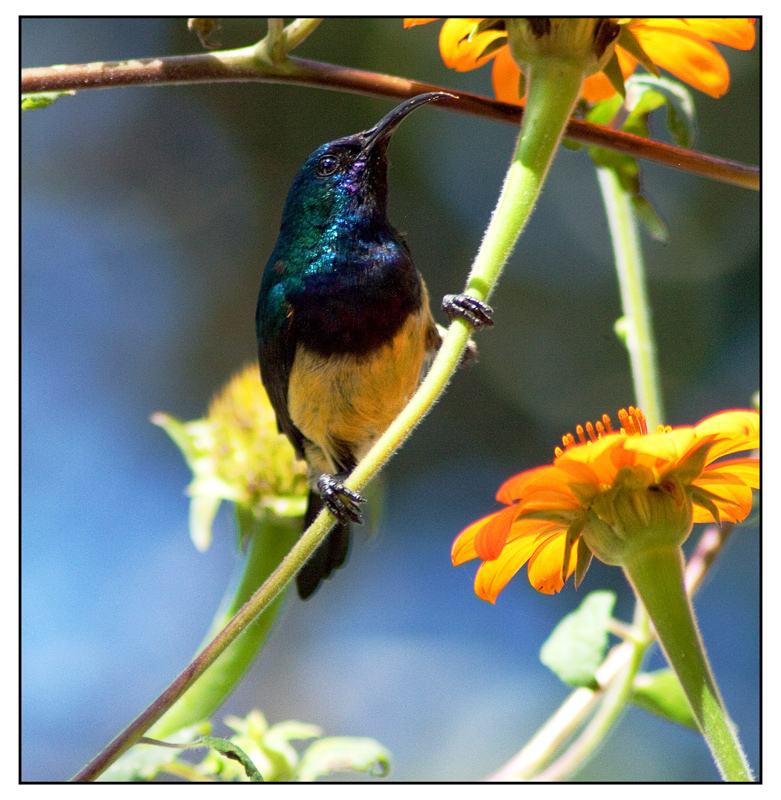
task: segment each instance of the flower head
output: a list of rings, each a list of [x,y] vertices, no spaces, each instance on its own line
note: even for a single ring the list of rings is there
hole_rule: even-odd
[[[755,39],[754,20],[746,18],[634,18],[610,21],[621,28],[615,41],[614,58],[607,59],[598,71],[586,78],[583,88],[583,98],[593,103],[610,97],[617,92],[617,84],[629,77],[640,62],[652,72],[661,67],[695,88],[713,97],[721,97],[729,87],[729,69],[713,42],[744,50],[752,49]],[[460,71],[475,69],[493,58],[492,80],[496,97],[505,102],[520,104],[524,95],[521,66],[514,59],[508,34],[519,29],[517,23],[508,24],[510,20],[473,18],[450,18],[445,21],[440,34],[440,51],[446,65]],[[597,56],[601,57],[604,37],[605,26],[594,25]],[[406,27],[432,21],[426,18],[405,20]],[[569,21],[551,19],[548,24],[550,29]],[[608,49],[604,54],[612,56]]]
[[[475,579],[475,593],[492,603],[513,575],[527,562],[530,583],[540,592],[551,594],[560,590],[568,577],[576,571],[576,585],[582,580],[593,555],[608,564],[624,564],[646,548],[660,543],[681,545],[689,535],[693,522],[738,522],[746,518],[752,507],[752,489],[759,489],[759,458],[754,456],[722,460],[718,458],[759,447],[759,414],[754,411],[733,410],[711,416],[692,427],[662,428],[649,435],[642,412],[632,408],[618,413],[623,428],[614,432],[607,414],[599,423],[576,428],[578,440],[570,434],[564,437],[564,448],[557,448],[553,464],[528,470],[508,480],[500,488],[496,499],[508,506],[470,525],[456,538],[451,552],[454,566],[479,557],[483,561]]]
[[[191,496],[190,523],[191,538],[198,549],[205,550],[210,543],[212,521],[222,500],[232,501],[248,508],[258,519],[269,513],[279,516],[299,516],[304,513],[307,491],[307,468],[303,462],[298,461],[287,438],[278,432],[274,413],[261,381],[257,364],[252,364],[236,375],[212,401],[207,417],[186,422],[161,412],[154,415],[152,421],[164,428],[181,450],[193,473],[193,479],[186,492]]]

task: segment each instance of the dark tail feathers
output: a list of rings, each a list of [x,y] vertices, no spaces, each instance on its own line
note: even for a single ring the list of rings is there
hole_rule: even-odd
[[[327,535],[296,576],[296,583],[299,596],[302,600],[306,600],[314,594],[322,581],[330,577],[335,570],[343,566],[348,554],[350,543],[350,526],[346,524],[337,524]],[[308,528],[323,507],[322,500],[317,492],[310,491],[304,529]]]

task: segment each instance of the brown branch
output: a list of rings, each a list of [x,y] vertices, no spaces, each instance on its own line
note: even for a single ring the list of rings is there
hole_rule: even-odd
[[[341,66],[295,58],[290,58],[278,64],[251,57],[251,49],[215,53],[40,68],[22,69],[21,93],[64,91],[139,85],[171,85],[201,82],[240,81],[287,83],[366,95],[405,99],[424,92],[446,91],[455,95],[454,99],[441,102],[439,106],[458,112],[496,120],[518,126],[523,112],[516,106],[476,95],[420,82]],[[566,131],[566,137],[579,142],[619,151],[640,159],[745,188],[758,190],[760,182],[759,169],[577,120],[571,120]]]

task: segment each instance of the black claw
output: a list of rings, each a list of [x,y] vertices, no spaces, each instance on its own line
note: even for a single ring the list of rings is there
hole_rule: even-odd
[[[328,474],[322,474],[318,480],[318,489],[321,497],[328,510],[342,523],[346,523],[351,520],[356,523],[363,524],[363,519],[357,504],[367,501],[365,497],[347,487],[333,476]]]
[[[471,324],[477,330],[494,325],[492,318],[493,309],[485,303],[475,298],[465,294],[445,295],[442,301],[442,309],[451,321],[457,316],[461,317]]]

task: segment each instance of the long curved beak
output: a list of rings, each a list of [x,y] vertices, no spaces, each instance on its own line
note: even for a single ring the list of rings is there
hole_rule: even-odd
[[[457,96],[444,92],[432,92],[415,96],[403,102],[392,110],[373,126],[359,135],[363,138],[361,149],[361,154],[367,154],[377,146],[387,144],[396,128],[405,117],[420,106],[433,102],[437,102],[445,98],[454,98]]]

